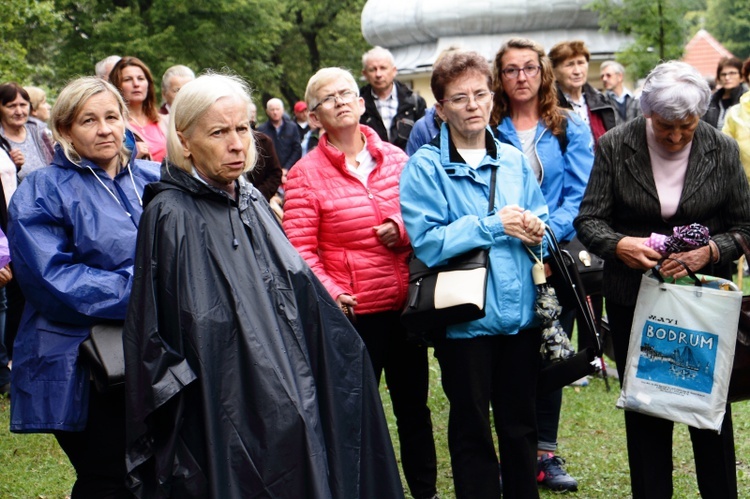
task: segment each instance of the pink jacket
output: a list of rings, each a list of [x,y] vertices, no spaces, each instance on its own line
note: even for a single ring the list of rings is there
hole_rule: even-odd
[[[290,169],[285,187],[285,197],[283,227],[289,239],[307,262],[335,300],[341,294],[351,294],[358,299],[357,314],[365,314],[401,309],[405,301],[408,283],[408,257],[410,253],[410,243],[403,225],[399,203],[399,177],[408,158],[401,149],[382,141],[371,128],[361,125],[361,131],[365,134],[368,150],[378,165],[369,176],[367,188],[347,170],[344,154],[329,144],[327,134],[322,136],[317,147],[305,156]],[[395,222],[399,229],[400,239],[395,249],[389,249],[378,240],[372,228],[388,220]]]

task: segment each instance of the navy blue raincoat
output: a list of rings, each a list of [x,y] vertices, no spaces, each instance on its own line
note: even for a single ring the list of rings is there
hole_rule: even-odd
[[[11,432],[82,431],[86,426],[88,411],[89,371],[77,361],[79,345],[89,335],[89,325],[109,320],[124,320],[132,284],[137,229],[142,211],[141,198],[145,185],[159,179],[158,163],[133,159],[113,180],[98,166],[86,160],[79,165],[68,160],[58,145],[51,166],[30,173],[19,186],[10,203],[8,236],[16,276],[26,299],[26,305],[15,343],[11,387]]]

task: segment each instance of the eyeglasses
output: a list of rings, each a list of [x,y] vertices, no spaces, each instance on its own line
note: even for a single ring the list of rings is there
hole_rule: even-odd
[[[725,78],[731,76],[738,76],[740,72],[736,71],[730,71],[728,72],[724,72],[719,75],[721,78]]]
[[[458,94],[446,99],[440,100],[441,104],[449,103],[456,108],[459,108],[467,106],[472,96],[465,94]],[[479,91],[473,95],[474,102],[479,105],[487,104],[493,97],[494,93],[490,91]]]
[[[336,106],[337,102],[341,102],[343,104],[348,104],[354,101],[358,97],[357,93],[351,90],[345,90],[336,94],[332,94],[324,98],[317,104],[311,110],[314,111],[320,107],[327,110],[333,109]]]
[[[518,68],[512,67],[503,69],[501,72],[505,77],[511,79],[517,79],[522,71],[527,77],[532,78],[538,75],[542,67],[538,65],[527,65],[522,68]]]

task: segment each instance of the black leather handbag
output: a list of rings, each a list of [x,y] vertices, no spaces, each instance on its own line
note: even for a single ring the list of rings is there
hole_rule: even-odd
[[[586,294],[587,295],[597,295],[601,294],[603,278],[604,260],[598,256],[589,252],[576,235],[571,241],[564,243],[560,243],[561,249],[568,252],[575,262],[577,271]]]
[[[125,367],[123,337],[123,324],[113,323],[95,324],[91,328],[90,335],[80,346],[79,353],[82,361],[90,368],[93,381],[98,392],[103,393],[124,384],[125,376]]]
[[[445,326],[476,320],[485,317],[485,306],[489,258],[489,249],[477,248],[462,255],[456,256],[443,265],[430,268],[414,256],[409,263],[409,285],[406,305],[401,315],[401,320],[408,332],[408,339],[413,342],[430,344],[435,340],[445,336]],[[494,205],[497,168],[493,168],[491,175],[488,214],[492,210]]]

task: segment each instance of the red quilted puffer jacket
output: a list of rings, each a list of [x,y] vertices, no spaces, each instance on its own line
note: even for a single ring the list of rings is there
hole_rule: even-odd
[[[310,266],[335,300],[341,294],[351,294],[358,299],[357,314],[365,314],[401,309],[405,301],[408,283],[408,258],[410,251],[410,243],[403,225],[399,203],[399,177],[408,158],[401,149],[382,141],[372,129],[361,124],[361,129],[366,137],[368,150],[378,165],[370,174],[367,188],[347,170],[344,154],[329,144],[327,134],[322,136],[317,147],[299,161],[289,172],[285,190],[283,227],[289,239]],[[399,227],[400,239],[396,247],[390,250],[378,240],[372,228],[390,219]]]

